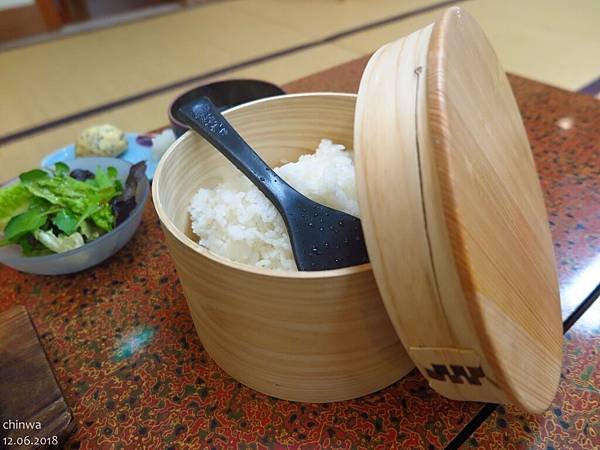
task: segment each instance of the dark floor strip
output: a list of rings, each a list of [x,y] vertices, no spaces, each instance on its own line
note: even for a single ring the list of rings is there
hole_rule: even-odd
[[[17,131],[0,137],[0,145],[4,145],[10,142],[87,117],[119,107],[160,94],[230,72],[301,51],[316,47],[356,34],[383,26],[388,24],[464,1],[465,0],[448,0],[404,13],[393,16],[374,22],[337,33],[316,40],[247,60],[228,66],[171,83],[143,92],[126,97],[91,108],[28,128]]]
[[[445,448],[448,450],[452,450],[459,449],[471,436],[477,429],[492,413],[498,405],[489,403],[482,407],[482,408],[472,420],[463,428]]]
[[[593,96],[600,94],[600,77],[599,77],[593,81],[582,88],[578,91],[578,92],[586,94],[589,94]]]
[[[563,323],[563,333],[566,333],[576,322],[592,305],[600,296],[600,283],[586,298],[567,318]]]
[[[483,422],[490,416],[498,405],[491,403],[487,403],[476,415],[452,440],[445,448],[448,450],[451,449],[458,449],[467,441]],[[585,299],[563,322],[563,334],[565,334],[576,322],[592,305],[600,296],[600,283]]]

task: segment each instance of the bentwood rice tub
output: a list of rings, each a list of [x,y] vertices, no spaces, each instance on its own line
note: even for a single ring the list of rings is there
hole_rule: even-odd
[[[198,335],[209,354],[230,375],[249,387],[276,397],[298,401],[317,402],[337,401],[361,396],[373,392],[398,380],[414,367],[393,328],[380,297],[370,265],[318,272],[291,272],[262,269],[229,261],[212,253],[200,246],[191,231],[188,207],[192,196],[202,187],[213,187],[225,179],[240,174],[221,154],[194,132],[188,132],[175,142],[162,159],[154,177],[153,196],[156,209],[162,223],[169,249],[175,263]],[[353,130],[356,96],[344,94],[302,94],[283,96],[252,102],[227,111],[224,115],[270,166],[297,160],[300,155],[313,152],[323,137],[353,149]]]
[[[270,165],[279,165],[314,150],[322,137],[355,150],[356,184],[364,236],[372,264],[326,272],[299,273],[271,272],[228,262],[205,251],[190,238],[187,204],[201,186],[211,187],[236,173],[232,166],[204,141],[189,132],[176,142],[161,162],[152,191],[200,338],[217,363],[241,382],[277,397],[309,401],[333,401],[359,396],[390,384],[412,369],[404,348],[435,391],[452,399],[514,404],[532,413],[541,413],[553,402],[560,378],[563,343],[559,296],[552,240],[539,179],[519,111],[508,81],[483,30],[467,12],[455,7],[447,9],[435,23],[382,47],[372,56],[362,76],[357,97],[339,94],[310,94],[279,97],[243,105],[226,113],[233,124]]]

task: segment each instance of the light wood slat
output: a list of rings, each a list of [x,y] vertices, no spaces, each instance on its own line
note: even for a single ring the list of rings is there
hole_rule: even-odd
[[[57,448],[57,444],[63,443],[75,427],[72,415],[65,401],[26,309],[23,305],[16,305],[0,314],[0,408],[3,427],[1,434],[3,448],[34,448],[28,445],[17,445],[19,439],[39,443],[35,448]],[[35,427],[25,429],[11,425],[8,421],[29,423]],[[36,428],[39,421],[40,429]]]

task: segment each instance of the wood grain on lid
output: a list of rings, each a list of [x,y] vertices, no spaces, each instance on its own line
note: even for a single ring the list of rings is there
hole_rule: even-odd
[[[550,402],[557,386],[561,360],[561,333],[558,291],[547,218],[538,179],[521,119],[505,75],[481,29],[458,8],[450,8],[438,22],[379,49],[370,60],[361,79],[355,118],[355,144],[358,193],[365,236],[375,277],[394,327],[417,367],[436,391],[452,399],[515,403],[531,411],[542,411]]]
[[[552,244],[544,202],[535,166],[523,124],[507,78],[483,32],[473,18],[459,8],[450,8],[433,28],[428,58],[427,93],[428,119],[444,212],[444,217],[465,298],[486,355],[501,387],[512,401],[531,411],[541,411],[549,405],[558,385],[562,356],[562,333],[558,287]]]

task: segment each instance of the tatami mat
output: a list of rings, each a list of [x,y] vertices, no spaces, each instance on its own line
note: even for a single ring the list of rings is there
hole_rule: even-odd
[[[507,71],[569,90],[577,90],[600,75],[600,0],[579,0],[575,2],[565,2],[561,0],[505,0],[501,1],[477,0],[461,2],[460,6],[469,11],[481,24],[492,43],[504,67]],[[373,51],[383,44],[403,36],[435,20],[441,11],[433,11],[380,27],[336,41],[336,45],[364,54]]]
[[[219,78],[239,76],[261,78],[281,84],[371,52],[384,43],[401,37],[434,20],[443,9],[426,10],[444,2],[429,0],[314,0],[239,0],[217,3],[130,24],[0,53],[0,137],[116,101],[220,69],[279,52],[285,54],[223,74]],[[459,3],[478,19],[488,34],[506,70],[567,89],[576,90],[600,76],[600,1],[580,0],[576,2],[524,0],[472,0]],[[33,134],[0,147],[0,182],[38,164],[41,156],[74,140],[83,127],[109,121],[128,131],[143,131],[166,125],[166,106],[183,88],[178,88]]]
[[[311,39],[322,39],[344,30],[348,30],[368,24],[372,24],[408,13],[418,12],[451,2],[444,0],[336,0],[332,1],[322,0],[313,1],[281,0],[248,0],[238,4],[239,8],[254,16],[285,27]]]
[[[117,125],[123,130],[142,132],[162,127],[168,123],[167,108],[174,97],[189,88],[181,88],[80,120],[7,144],[0,148],[0,182],[5,181],[32,167],[39,165],[40,159],[52,150],[73,142],[82,129],[95,124],[109,122]],[[280,84],[302,77],[361,56],[348,50],[328,45],[324,45],[288,56],[283,57],[240,70],[230,72],[227,77],[257,78]],[[295,67],[291,77],[289,66]]]
[[[290,25],[285,21],[306,10],[316,19],[325,15],[327,25],[322,34],[335,32],[379,18],[431,4],[432,0],[387,1],[370,8],[366,7],[368,2],[344,2],[334,1],[312,2],[266,2],[241,0],[208,5],[125,25],[14,50],[0,54],[0,95],[4,100],[0,105],[0,114],[4,119],[0,124],[0,136],[56,118],[193,76],[301,44],[314,38],[314,32]],[[280,20],[261,17],[269,9],[277,10]],[[365,16],[364,11],[370,9],[377,12]]]
[[[0,105],[0,115],[4,119],[0,125],[0,136],[45,121],[150,89],[163,84],[228,65],[235,61],[246,59],[292,46],[301,41],[303,36],[284,27],[258,19],[236,8],[236,2],[216,4],[86,34],[15,50],[0,54],[0,96],[5,100]]]

